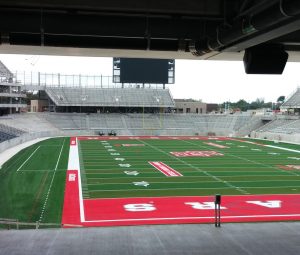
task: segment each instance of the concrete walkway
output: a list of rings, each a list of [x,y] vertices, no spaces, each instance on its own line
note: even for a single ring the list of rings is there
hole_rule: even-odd
[[[240,255],[244,254],[249,255],[300,255],[300,222],[291,222],[289,223],[257,223],[235,224],[223,224],[221,228],[216,228],[212,225],[201,224],[199,225],[168,225],[129,227],[115,227],[71,229],[29,230],[11,230],[0,231],[0,255],[35,255],[39,254],[80,255],[92,254],[103,255],[151,255],[219,255]]]

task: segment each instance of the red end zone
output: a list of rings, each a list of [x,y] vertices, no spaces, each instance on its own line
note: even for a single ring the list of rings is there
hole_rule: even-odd
[[[78,184],[78,178],[74,177],[78,171],[68,171],[67,178],[62,223],[64,227],[81,226],[91,227],[94,226],[111,226],[134,225],[157,224],[199,223],[210,223],[214,222],[214,196],[192,197],[163,197],[141,198],[121,198],[87,199],[80,202]],[[277,221],[300,220],[300,195],[297,194],[293,195],[255,195],[233,196],[222,196],[221,218],[222,222],[248,222],[271,221]],[[80,211],[80,203],[83,207]]]

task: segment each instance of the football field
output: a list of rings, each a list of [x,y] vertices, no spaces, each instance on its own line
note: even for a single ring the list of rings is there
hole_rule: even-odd
[[[300,219],[299,193],[300,189],[300,146],[280,143],[252,141],[231,138],[213,137],[72,137],[70,145],[70,152],[65,195],[63,222],[65,226],[79,225],[88,226],[101,226],[118,225],[183,223],[212,222],[214,218],[214,194],[222,194],[222,213],[224,221],[233,222],[244,221],[295,220]]]
[[[64,137],[47,139],[24,149],[0,167],[0,219],[16,219],[20,222],[46,224],[51,223],[65,227],[78,226],[97,226],[186,223],[210,223],[214,221],[214,201],[216,193],[222,195],[221,214],[223,222],[273,221],[300,220],[300,146],[298,145],[259,140],[220,137],[155,137]]]

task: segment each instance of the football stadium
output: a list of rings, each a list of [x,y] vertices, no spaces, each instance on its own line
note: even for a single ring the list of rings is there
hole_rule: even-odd
[[[35,1],[25,4],[15,1],[0,1],[2,21],[9,23],[0,27],[1,37],[0,54],[13,54],[101,56],[113,57],[112,74],[108,76],[98,75],[51,73],[36,71],[11,70],[4,61],[0,62],[0,254],[217,254],[299,254],[300,198],[300,87],[296,87],[270,108],[259,107],[246,109],[188,99],[176,99],[172,94],[172,86],[175,82],[176,59],[241,60],[242,52],[246,74],[282,74],[287,61],[300,62],[298,54],[300,50],[299,23],[300,7],[298,1],[231,1],[192,1],[184,10],[169,1],[157,7],[141,2],[135,7],[117,1],[113,4],[91,2],[71,5],[54,3],[42,4]],[[102,22],[108,22],[112,26],[96,28]],[[200,32],[188,32],[200,24]],[[24,25],[16,21],[17,17],[24,17]]]

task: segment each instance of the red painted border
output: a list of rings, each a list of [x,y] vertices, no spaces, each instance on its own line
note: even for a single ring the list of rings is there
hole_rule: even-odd
[[[80,136],[79,135],[78,140],[138,140],[136,139],[145,140],[193,140],[231,140],[231,138],[225,137],[215,137],[195,136]]]
[[[64,202],[62,218],[62,225],[65,227],[70,227],[79,226],[81,225],[80,218],[79,195],[78,180],[78,171],[76,170],[69,170],[67,171],[66,180],[65,191]],[[74,177],[75,175],[75,179],[74,181]]]

